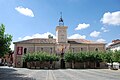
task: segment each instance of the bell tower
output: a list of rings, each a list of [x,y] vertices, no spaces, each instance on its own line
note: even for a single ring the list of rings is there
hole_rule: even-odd
[[[56,27],[56,42],[59,43],[67,43],[67,28],[69,27],[65,26],[64,27],[64,22],[62,18],[62,11],[61,14],[60,12],[61,16],[59,20],[59,26]]]

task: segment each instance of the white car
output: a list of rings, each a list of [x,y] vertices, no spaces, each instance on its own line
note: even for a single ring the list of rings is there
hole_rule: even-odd
[[[118,70],[119,68],[119,63],[117,62],[113,62],[113,68],[114,70]]]

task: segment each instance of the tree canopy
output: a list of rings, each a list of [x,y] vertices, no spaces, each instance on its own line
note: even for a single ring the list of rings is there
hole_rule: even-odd
[[[96,51],[98,52],[84,52],[74,53],[70,52],[66,53],[64,57],[65,59],[65,61],[69,62],[73,61],[80,62],[88,62],[86,61],[93,62],[109,62],[107,63],[116,62],[120,62],[120,50],[118,51],[113,51],[115,52],[111,51],[101,52]]]
[[[23,56],[23,60],[24,62],[37,61],[58,61],[59,60],[59,56],[54,55],[56,54],[51,54],[44,52],[34,52],[32,53],[28,53]]]
[[[2,23],[0,26],[0,57],[1,57],[5,56],[3,55],[7,53],[12,49],[9,48],[11,44],[12,38],[12,36],[8,34],[5,34],[5,27]]]

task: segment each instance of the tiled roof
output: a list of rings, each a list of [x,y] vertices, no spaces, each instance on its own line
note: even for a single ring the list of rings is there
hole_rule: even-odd
[[[68,39],[68,42],[72,43],[70,42],[75,43],[89,43],[93,42],[88,40],[82,39]]]
[[[14,45],[16,43],[24,43],[22,44],[29,43],[27,44],[32,43],[30,44],[34,43],[38,43],[49,44],[55,44],[56,43],[56,39],[52,39],[44,38],[36,38],[32,39],[26,40],[15,42],[14,41]],[[105,43],[100,43],[88,40],[82,39],[68,39],[68,43],[73,44],[78,44],[82,43],[89,44],[103,44]]]
[[[120,44],[120,40],[119,42],[114,43],[108,46],[113,46],[119,44]]]
[[[111,44],[106,48],[109,49],[115,46],[116,45],[120,44],[120,40],[114,40],[113,39],[112,44]]]
[[[26,40],[15,42],[13,43],[42,43],[51,44],[56,43],[56,40],[54,39],[41,38],[36,38],[32,39]]]
[[[92,41],[83,39],[68,39],[68,43],[69,43],[73,44],[72,43],[76,44],[80,43],[89,44],[104,44],[106,43]]]

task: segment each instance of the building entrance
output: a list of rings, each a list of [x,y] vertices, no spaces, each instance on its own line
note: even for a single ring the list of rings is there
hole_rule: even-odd
[[[61,59],[61,69],[65,69],[65,63],[64,59]]]
[[[23,68],[27,68],[27,62],[23,62]]]

